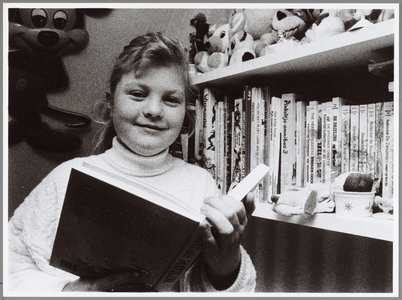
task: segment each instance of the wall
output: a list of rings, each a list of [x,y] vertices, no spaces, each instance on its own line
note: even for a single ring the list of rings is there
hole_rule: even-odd
[[[70,80],[69,87],[63,91],[48,95],[49,102],[58,107],[90,115],[93,106],[96,101],[103,98],[107,89],[107,82],[114,59],[121,51],[125,45],[135,37],[150,31],[158,31],[180,40],[188,46],[188,35],[195,30],[190,25],[190,21],[198,12],[204,12],[210,24],[227,22],[231,10],[182,9],[114,9],[106,18],[86,18],[86,27],[90,36],[88,46],[79,53],[64,57],[65,68]],[[35,150],[24,142],[9,146],[8,163],[8,179],[9,217],[11,217],[15,209],[38,183],[55,167],[59,164],[74,157],[91,155],[92,149],[92,142],[94,135],[100,127],[93,122],[89,128],[75,130],[83,139],[83,146],[78,150],[72,153],[63,154],[47,153]],[[64,129],[64,123],[44,116],[44,120],[50,123],[53,128]]]

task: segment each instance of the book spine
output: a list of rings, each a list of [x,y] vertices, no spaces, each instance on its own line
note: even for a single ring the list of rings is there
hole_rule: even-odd
[[[323,173],[322,182],[328,184],[332,183],[332,102],[324,102],[322,108],[323,106],[322,127],[322,157]]]
[[[310,139],[311,131],[311,123],[310,106],[308,103],[306,106],[306,125],[305,134],[306,138],[305,147],[305,178],[304,185],[306,186],[310,181],[310,149],[311,137]]]
[[[391,176],[392,162],[392,149],[391,151],[393,137],[392,132],[392,126],[393,128],[392,119],[392,113],[393,107],[392,109],[393,102],[384,102],[384,126],[383,139],[384,143],[383,164],[383,184],[382,188],[383,194],[383,198],[390,199],[393,197],[392,192]]]
[[[383,111],[384,103],[382,102],[377,102],[376,105],[376,122],[375,129],[376,127],[375,140],[375,169],[374,178],[379,179],[382,175],[383,169],[382,171],[383,159],[383,142],[384,122],[383,124],[384,118],[384,109]]]
[[[217,101],[217,108],[216,129],[215,150],[216,168],[217,172],[216,181],[218,188],[221,194],[225,193],[224,192],[223,182],[224,180],[224,162],[223,164],[224,158],[224,130],[223,125],[224,127],[223,110],[223,101]]]
[[[244,145],[243,153],[244,161],[244,169],[242,174],[242,178],[244,178],[250,171],[250,159],[251,155],[250,151],[251,143],[251,117],[252,119],[251,106],[252,92],[250,87],[246,85],[246,86],[243,87],[243,100],[245,104],[245,107],[243,107],[244,117],[244,129],[243,133]]]
[[[272,162],[270,167],[272,168],[272,195],[280,194],[279,174],[280,165],[281,131],[281,98],[276,97],[272,97],[272,145]]]
[[[338,97],[334,97],[332,100],[332,159],[332,173],[331,177],[333,179],[340,175],[342,171],[341,165],[342,163],[342,150],[341,152],[342,144],[342,134],[341,130],[342,106],[345,105],[346,99]]]
[[[240,182],[241,178],[242,162],[241,158],[242,154],[242,124],[243,126],[242,117],[242,99],[238,98],[234,100],[234,104],[232,116],[232,145],[231,158],[232,156],[231,163],[231,186],[230,188]]]
[[[376,105],[377,104],[373,103],[372,104],[368,104],[367,116],[368,128],[368,136],[367,157],[367,173],[374,177],[375,171],[375,144],[376,122]]]
[[[233,102],[227,94],[225,94],[224,99],[224,105],[225,127],[225,132],[224,136],[225,144],[225,156],[226,160],[225,177],[225,188],[224,186],[225,193],[227,193],[231,183],[231,166],[232,158],[231,160],[232,150],[232,122]]]
[[[341,153],[342,159],[342,165],[341,169],[342,173],[349,172],[350,168],[350,105],[345,105],[341,107],[342,115],[341,122],[342,126],[341,128],[342,146],[342,155]]]
[[[318,134],[318,102],[315,100],[311,101],[310,102],[310,136],[310,179],[309,183],[313,184],[317,182],[316,175],[316,157],[318,152],[317,148],[318,144],[317,140]]]
[[[263,117],[263,131],[264,139],[262,143],[264,148],[263,149],[264,156],[263,157],[263,162],[268,166],[272,165],[271,164],[272,157],[270,157],[270,153],[272,145],[271,144],[271,113],[272,109],[271,104],[271,95],[269,87],[265,86],[262,90],[263,94],[263,97],[261,109]],[[271,203],[272,189],[272,170],[270,170],[263,180],[263,202]]]
[[[295,121],[295,112],[296,98],[295,94],[282,94],[282,136],[281,163],[281,192],[287,187],[293,185],[293,172],[295,161],[294,143]]]
[[[350,120],[350,171],[352,172],[356,172],[360,169],[358,169],[359,165],[359,105],[351,105]]]
[[[216,115],[216,105],[217,103],[215,95],[209,87],[206,87],[203,94],[204,98],[204,145],[205,143],[204,152],[204,168],[208,170],[211,174],[216,181],[216,175],[215,144],[215,137]]]
[[[198,163],[202,161],[202,157],[204,146],[203,138],[204,138],[203,132],[204,124],[204,120],[203,105],[202,96],[201,94],[196,98],[195,105],[195,110],[196,118],[194,136],[194,154],[195,162],[200,165],[202,164]]]
[[[305,180],[304,176],[305,174],[306,138],[306,102],[300,99],[296,103],[296,160],[296,186],[300,187],[304,186]]]
[[[367,173],[367,167],[368,145],[368,105],[366,104],[361,104],[359,108],[359,168],[359,172],[366,173]]]
[[[251,112],[250,139],[250,150],[249,154],[250,164],[250,170],[254,169],[257,165],[258,154],[257,149],[258,145],[257,144],[257,134],[259,134],[257,127],[259,125],[257,125],[259,117],[257,115],[257,104],[258,100],[257,89],[256,87],[252,87],[251,92],[252,97],[251,98]]]
[[[316,182],[322,182],[323,170],[322,149],[322,103],[317,104],[317,127],[316,138],[315,142],[316,146],[315,151],[316,149],[315,156],[315,163],[314,167],[315,177]]]
[[[252,170],[259,165],[264,162],[264,153],[265,125],[265,104],[263,94],[263,88],[259,87],[255,89],[256,97],[255,111],[256,119],[256,158],[255,165],[250,169]],[[258,184],[256,191],[256,202],[264,202],[264,180]],[[251,156],[253,156],[252,153],[251,151]]]

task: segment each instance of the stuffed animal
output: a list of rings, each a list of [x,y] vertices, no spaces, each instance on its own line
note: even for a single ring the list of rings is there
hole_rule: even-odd
[[[91,121],[89,117],[57,108],[49,104],[46,96],[47,92],[60,90],[68,85],[68,78],[61,57],[71,53],[80,51],[87,46],[89,35],[85,28],[84,12],[88,12],[93,16],[105,16],[109,10],[97,9],[90,10],[74,9],[36,9],[9,9],[9,119],[9,144],[13,144],[24,140],[35,148],[55,152],[66,152],[74,150],[80,147],[82,143],[80,136],[71,132],[51,129],[49,125],[43,122],[41,117],[42,113],[77,119],[78,123],[65,125],[72,127],[88,126]]]
[[[229,36],[229,24],[225,24],[220,26],[216,25],[211,26],[207,35],[204,39],[204,45],[206,50],[197,52],[194,58],[194,64],[198,70],[204,73],[208,72],[212,70],[224,67],[228,65],[228,58]]]
[[[189,55],[189,59],[190,63],[194,63],[194,58],[198,51],[207,51],[207,47],[206,49],[204,42],[204,39],[207,35],[209,31],[209,26],[211,26],[207,23],[207,19],[206,16],[202,13],[198,13],[194,18],[190,20],[190,25],[195,28],[195,32],[190,33],[189,38],[190,44]]]
[[[313,16],[311,10],[301,9],[291,9],[287,10],[283,9],[279,9],[276,13],[273,18],[272,23],[272,31],[274,44],[268,45],[263,46],[265,47],[260,46],[257,55],[259,56],[263,56],[271,53],[285,50],[290,47],[300,44],[301,40],[304,36],[305,33],[314,21]],[[282,44],[280,47],[276,44]]]
[[[243,9],[238,9],[234,11],[234,12],[229,21],[229,43],[230,43],[228,52],[229,56],[229,65],[233,65],[238,64],[245,61],[253,59],[256,57],[254,50],[254,38],[243,29],[247,21],[246,15]]]
[[[301,40],[303,44],[313,42],[345,32],[346,30],[345,24],[348,20],[343,20],[339,15],[346,16],[346,13],[343,9],[341,13],[336,9],[330,9],[328,10],[319,10],[321,11],[316,20],[313,24],[305,33],[305,37]],[[350,19],[353,19],[353,14],[350,14]]]

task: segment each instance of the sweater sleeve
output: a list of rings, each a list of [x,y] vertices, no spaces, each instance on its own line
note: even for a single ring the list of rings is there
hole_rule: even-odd
[[[183,279],[181,284],[181,288],[182,292],[226,292],[224,293],[233,292],[242,292],[240,293],[254,292],[256,284],[256,272],[253,264],[249,256],[245,250],[241,245],[241,263],[239,272],[237,277],[235,281],[232,286],[225,290],[216,290],[213,286],[208,277],[205,263],[202,259],[197,262],[185,275]]]
[[[67,283],[77,278],[76,276],[55,268],[49,265],[50,258],[58,223],[59,216],[70,171],[70,165],[65,164],[58,167],[54,170],[36,187],[16,210],[8,225],[8,277],[5,284],[11,292],[21,292],[25,291],[34,292],[48,292],[61,291]]]

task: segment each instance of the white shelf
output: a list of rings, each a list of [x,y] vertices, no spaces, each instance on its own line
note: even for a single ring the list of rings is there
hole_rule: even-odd
[[[312,215],[298,215],[287,217],[278,214],[272,211],[272,205],[267,203],[257,203],[257,207],[253,214],[253,216],[272,220],[295,224],[317,228],[332,231],[355,235],[388,241],[392,242],[394,238],[393,226],[394,220],[389,220],[379,219],[372,217],[346,217],[340,216],[335,213],[319,213]]]
[[[351,69],[355,66],[368,65],[372,59],[378,59],[381,54],[378,50],[394,46],[395,21],[392,19],[369,26],[356,31],[344,33],[318,41],[289,48],[287,51],[261,57],[235,65],[222,68],[203,74],[198,74],[194,80],[194,84],[200,87],[204,86],[208,84],[216,86],[228,86],[240,83],[244,78],[265,77],[280,75],[289,72],[294,74],[300,72],[332,71],[346,68]]]

